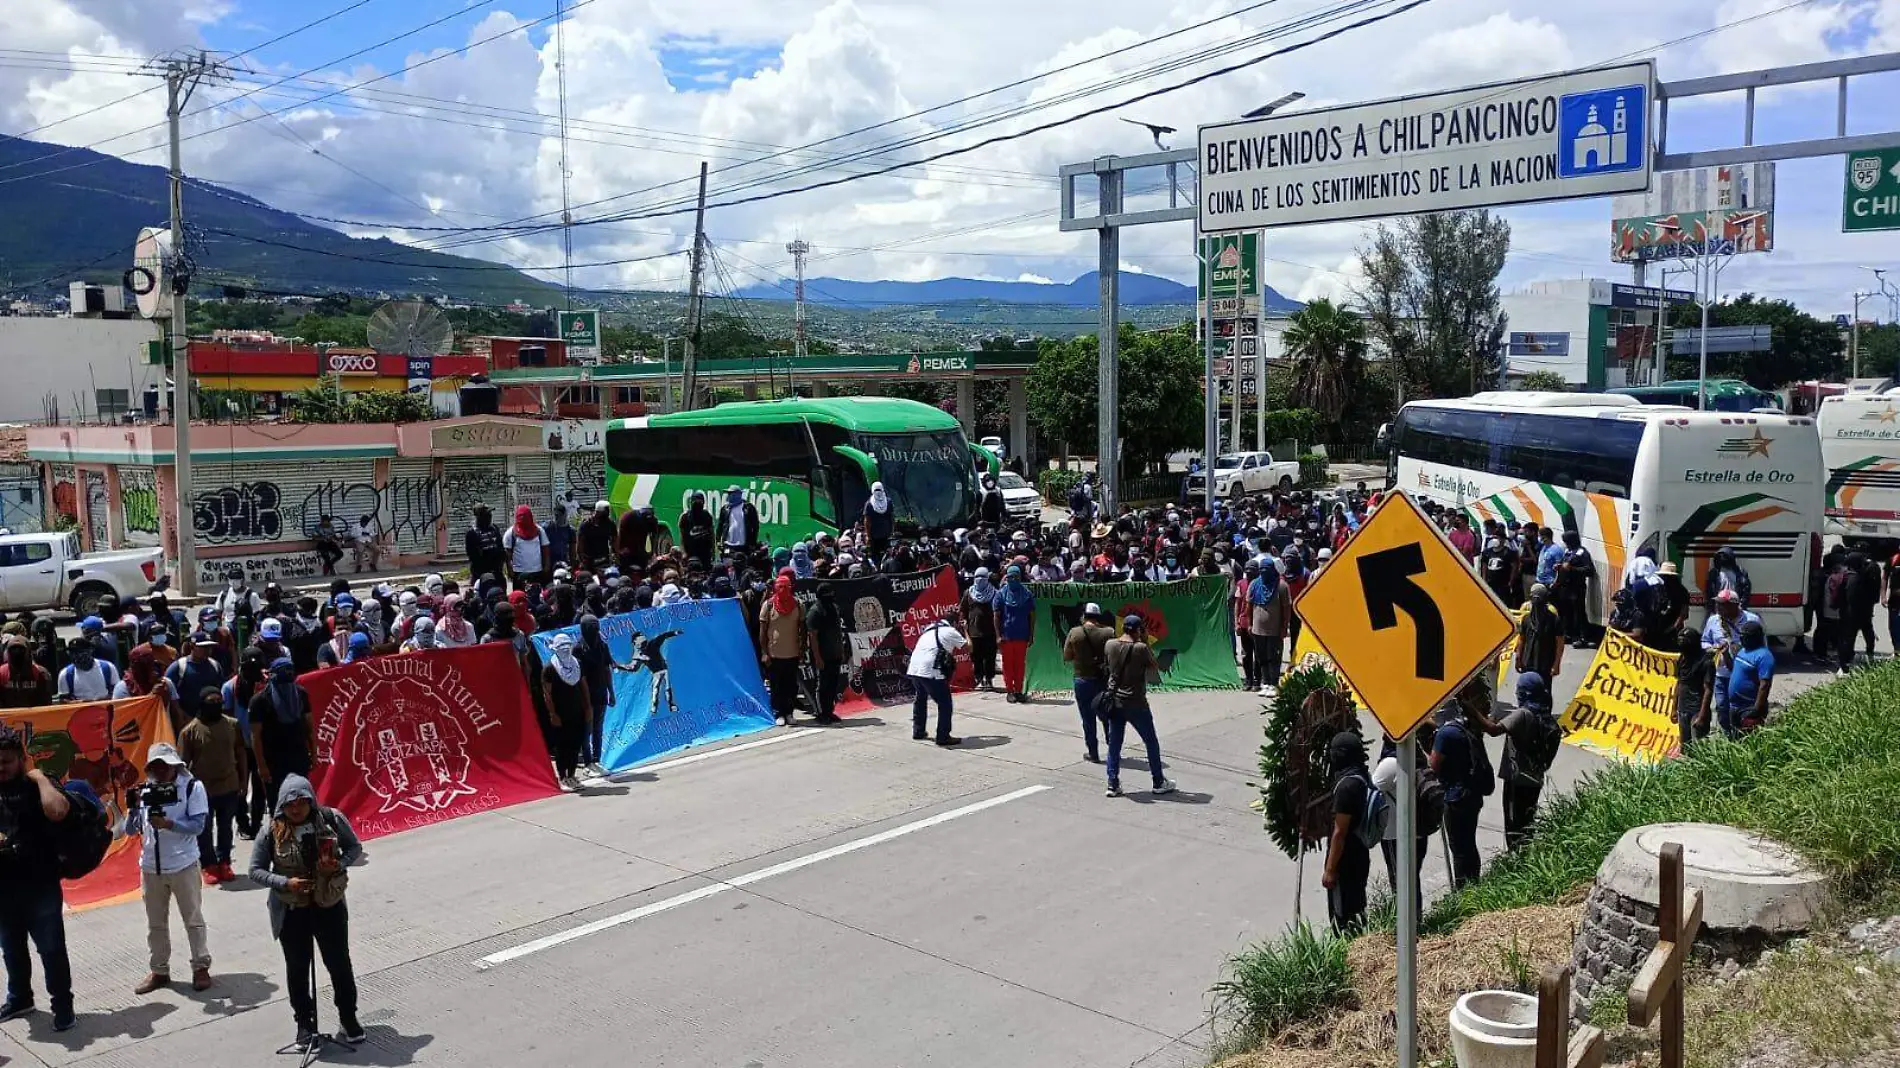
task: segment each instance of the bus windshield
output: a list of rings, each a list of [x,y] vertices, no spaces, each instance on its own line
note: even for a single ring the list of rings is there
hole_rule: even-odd
[[[879,478],[896,507],[899,520],[929,528],[955,527],[966,521],[974,507],[970,455],[960,430],[857,435],[858,447],[871,456],[878,464]]]

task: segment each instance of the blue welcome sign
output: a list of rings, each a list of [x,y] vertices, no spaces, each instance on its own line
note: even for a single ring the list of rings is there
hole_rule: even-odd
[[[613,662],[613,692],[603,727],[602,761],[615,772],[702,743],[768,729],[775,725],[739,600],[715,598],[604,617],[600,630]],[[551,659],[548,644],[555,634],[567,634],[579,641],[578,626],[537,633],[531,637],[544,663]]]

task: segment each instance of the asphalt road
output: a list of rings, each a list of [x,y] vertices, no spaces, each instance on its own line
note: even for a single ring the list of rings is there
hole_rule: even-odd
[[[1200,1068],[1209,1036],[1207,990],[1226,956],[1303,914],[1324,919],[1316,855],[1300,888],[1296,865],[1272,849],[1250,804],[1261,726],[1259,698],[1238,691],[1157,696],[1155,704],[1167,764],[1182,793],[1150,797],[1138,744],[1124,778],[1129,797],[1104,799],[1101,768],[1084,763],[1073,704],[1050,697],[1024,706],[972,695],[958,698],[957,751],[911,741],[902,709],[828,729],[777,729],[620,777],[621,782],[372,842],[349,890],[367,1045],[334,1064],[492,1066],[608,1060],[685,1068],[886,1068],[902,1065]],[[68,917],[81,1023],[59,1036],[44,1013],[0,1027],[0,1056],[13,1064],[212,1067],[267,1064],[292,1033],[279,954],[268,933],[264,893],[245,882],[205,893],[218,986],[202,997],[177,988],[140,999],[131,990],[145,971],[144,915],[135,903]],[[1566,746],[1553,775],[1562,789],[1599,758]],[[1480,841],[1488,853],[1502,847],[1497,806],[1486,811]],[[1447,883],[1442,851],[1435,846],[1425,868],[1428,895]],[[1784,679],[1782,693],[1820,679],[1809,672]]]

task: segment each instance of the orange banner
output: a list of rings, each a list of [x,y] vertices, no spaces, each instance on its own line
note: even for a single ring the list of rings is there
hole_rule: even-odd
[[[99,795],[115,828],[126,813],[126,792],[141,782],[150,746],[175,741],[164,698],[150,695],[136,698],[0,711],[0,720],[22,733],[29,763],[57,780],[83,780]],[[119,836],[113,842],[100,866],[85,878],[65,883],[65,903],[73,911],[129,900],[138,897],[140,841]]]

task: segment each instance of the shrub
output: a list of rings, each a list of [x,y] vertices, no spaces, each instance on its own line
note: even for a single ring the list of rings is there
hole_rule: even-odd
[[[1252,1045],[1295,1021],[1314,1018],[1327,1010],[1349,1004],[1354,996],[1347,956],[1348,940],[1301,922],[1273,939],[1256,944],[1226,961],[1223,977],[1212,989],[1217,1014],[1232,1024],[1229,1040]]]
[[[1323,454],[1310,452],[1299,455],[1298,460],[1300,468],[1300,486],[1309,488],[1322,487],[1330,484],[1331,480],[1328,470],[1328,458]]]
[[[1049,468],[1039,472],[1037,476],[1037,487],[1046,503],[1066,506],[1069,491],[1083,478],[1083,472],[1076,470],[1064,470]]]

